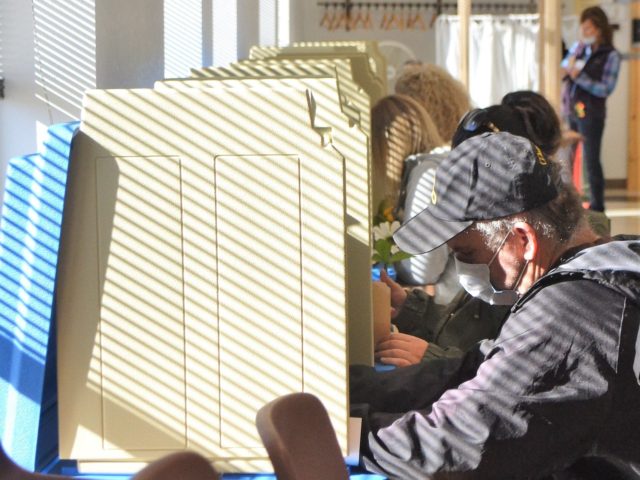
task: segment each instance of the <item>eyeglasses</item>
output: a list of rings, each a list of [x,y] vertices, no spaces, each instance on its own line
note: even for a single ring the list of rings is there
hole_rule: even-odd
[[[500,129],[496,127],[494,123],[487,118],[487,109],[473,109],[464,116],[460,123],[463,130],[472,133],[483,127],[487,128],[494,132],[500,132]]]

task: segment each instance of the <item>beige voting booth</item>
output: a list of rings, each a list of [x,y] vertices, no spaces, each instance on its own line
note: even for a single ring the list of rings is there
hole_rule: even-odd
[[[267,78],[335,77],[336,79],[342,112],[358,125],[368,137],[370,133],[370,124],[371,96],[376,94],[376,88],[370,78],[357,75],[352,64],[352,60],[348,58],[317,59],[313,58],[269,58],[262,60],[255,60],[236,62],[226,67],[207,67],[199,69],[192,69],[193,78],[249,78],[254,77]]]
[[[302,43],[284,47],[265,47],[253,46],[250,51],[250,57],[252,61],[272,59],[281,60],[296,60],[304,62],[312,59],[326,61],[342,59],[349,59],[354,82],[368,95],[371,107],[387,94],[386,61],[377,46],[377,42],[354,41],[352,42],[320,42]],[[384,176],[383,172],[372,169],[371,183],[372,191],[372,207],[375,212],[383,199],[384,185]]]
[[[267,53],[272,54],[281,50],[274,47],[264,48],[254,47],[253,52],[259,55],[264,53],[264,59],[232,63],[227,67],[192,69],[192,75],[197,78],[231,78],[256,75],[256,70],[271,75],[324,75],[331,75],[334,69],[337,76],[343,112],[351,117],[357,116],[362,129],[370,135],[370,114],[372,103],[371,98],[378,98],[380,91],[377,78],[371,75],[371,70],[366,64],[371,62],[359,62],[347,57],[314,58],[311,54],[301,55],[299,59],[292,56],[282,57],[269,57]],[[384,196],[385,173],[370,167],[371,205],[373,212],[377,210]],[[369,42],[353,42],[357,43],[371,43]]]
[[[221,471],[261,472],[273,470],[255,428],[255,413],[261,406],[283,394],[302,390],[317,395],[327,408],[344,455],[348,454],[348,364],[372,362],[373,338],[370,267],[371,243],[371,210],[369,136],[370,93],[356,82],[352,58],[319,59],[266,59],[209,70],[198,78],[157,82],[154,89],[89,91],[85,98],[80,131],[74,142],[70,165],[59,263],[57,296],[60,457],[77,460],[81,472],[133,472],[149,461],[176,450],[192,449],[203,453]]]
[[[335,51],[336,49],[341,50],[355,48],[356,51],[365,53],[369,55],[373,71],[382,81],[386,92],[387,86],[387,63],[385,58],[379,48],[377,41],[328,41],[306,42],[295,42],[291,44],[292,47],[317,50],[330,48]]]
[[[383,88],[383,92],[387,92],[387,65],[386,60],[379,48],[377,41],[318,41],[316,42],[295,42],[288,46],[280,47],[253,47],[249,57],[253,60],[262,59],[276,56],[295,57],[299,57],[303,58],[307,57],[328,58],[357,52],[366,54],[372,72],[381,84]]]
[[[354,75],[354,79],[361,85],[368,85],[370,89],[366,92],[370,95],[370,103],[374,104],[387,94],[386,77],[380,73],[376,72],[374,68],[375,63],[371,61],[370,55],[350,47],[334,48],[329,47],[323,48],[288,47],[263,47],[253,46],[250,51],[250,59],[255,60],[272,58],[281,59],[335,59],[346,58],[351,59]]]
[[[369,176],[368,137],[354,121],[355,116],[350,117],[343,112],[334,72],[334,76],[326,78],[311,78],[300,76],[293,78],[219,78],[215,80],[181,80],[158,82],[155,88],[159,90],[168,89],[190,90],[197,88],[225,90],[231,88],[276,88],[286,86],[303,91],[311,91],[316,100],[315,113],[315,125],[325,128],[330,125],[331,130],[328,134],[333,147],[345,158],[346,182],[345,186],[347,222],[346,252],[349,362],[356,364],[371,364],[373,360],[373,337],[371,325],[372,311],[370,263],[372,247],[371,242],[371,218],[369,204]]]

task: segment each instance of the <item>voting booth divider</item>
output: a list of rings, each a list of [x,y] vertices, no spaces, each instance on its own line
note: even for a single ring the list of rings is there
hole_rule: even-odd
[[[159,456],[187,448],[203,453],[222,472],[265,472],[273,470],[255,428],[256,410],[280,395],[300,391],[316,394],[327,408],[344,455],[348,454],[349,433],[348,364],[373,362],[373,334],[371,298],[372,200],[370,145],[370,106],[381,95],[383,82],[372,67],[379,63],[363,48],[316,45],[300,45],[278,54],[254,58],[262,49],[252,49],[252,59],[222,68],[194,69],[192,78],[158,81],[153,89],[93,90],[85,95],[81,124],[71,149],[57,275],[59,458],[74,459],[82,472],[132,472]]]
[[[377,84],[378,83],[383,87],[383,96],[387,90],[387,67],[386,60],[379,48],[377,41],[324,41],[320,42],[295,42],[288,46],[272,47],[254,46],[249,53],[252,60],[274,56],[298,57],[302,58],[317,57],[330,58],[344,54],[348,55],[356,52],[365,54]]]
[[[310,75],[315,76],[336,75],[341,105],[344,114],[357,123],[364,132],[369,136],[371,130],[370,119],[370,109],[384,94],[385,88],[380,87],[382,80],[372,71],[370,59],[358,52],[316,58],[308,52],[301,59],[290,56],[267,56],[271,54],[275,55],[281,50],[274,47],[253,47],[251,53],[260,59],[233,63],[226,67],[209,67],[198,69],[192,69],[192,75],[196,78],[209,78],[265,75],[292,76],[297,77]],[[385,172],[370,169],[370,182],[372,194],[371,203],[373,210],[377,209],[383,199],[385,176]]]
[[[377,41],[369,41],[355,40],[351,41],[345,40],[339,41],[327,41],[305,42],[293,42],[290,46],[309,50],[314,49],[318,54],[330,48],[334,50],[356,49],[356,51],[366,53],[369,57],[372,68],[376,76],[383,85],[387,92],[387,63],[385,57],[380,49]]]

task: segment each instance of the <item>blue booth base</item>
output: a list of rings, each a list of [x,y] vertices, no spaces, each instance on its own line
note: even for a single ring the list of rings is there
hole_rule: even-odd
[[[79,474],[74,461],[56,461],[43,470],[44,473],[50,473],[71,476],[75,478],[91,480],[130,480],[131,475],[111,474]],[[253,474],[245,473],[227,473],[222,475],[222,480],[278,480],[274,474],[257,473]],[[387,478],[380,475],[368,473],[359,468],[354,467],[350,467],[350,473],[349,478],[355,480],[384,480]]]

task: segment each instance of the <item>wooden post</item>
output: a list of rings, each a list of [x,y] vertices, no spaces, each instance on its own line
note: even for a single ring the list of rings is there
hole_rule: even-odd
[[[602,2],[598,0],[574,0],[574,12],[579,15],[582,11],[589,7],[596,6],[597,6]]]
[[[471,0],[458,0],[457,5],[457,10],[459,21],[460,65],[460,70],[459,79],[469,91],[469,33],[471,9]]]
[[[561,2],[554,0],[539,0],[540,24],[540,30],[539,34],[541,55],[540,64],[540,90],[554,107],[559,111],[560,109],[560,93],[561,77],[560,64],[562,57],[561,17],[562,13],[561,8]]]
[[[545,10],[545,2],[542,0],[538,0],[539,29],[538,40],[538,45],[539,45],[537,58],[538,64],[538,89],[541,94],[545,94],[545,77],[544,73],[545,69],[544,54],[544,42],[545,20],[544,12]]]
[[[629,69],[629,124],[627,190],[631,194],[637,194],[640,190],[640,139],[638,138],[640,135],[640,42],[634,41],[631,46],[630,52]],[[630,10],[632,22],[640,22],[640,1],[635,1],[630,5]],[[632,40],[639,40],[635,38]]]

